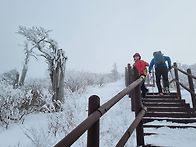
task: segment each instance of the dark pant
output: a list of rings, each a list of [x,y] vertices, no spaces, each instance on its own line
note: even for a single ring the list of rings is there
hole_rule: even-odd
[[[141,94],[144,99],[146,95],[146,94],[148,91],[148,90],[145,86],[145,82],[143,82],[141,86],[141,88],[142,94]]]
[[[169,88],[168,74],[168,70],[167,67],[158,67],[156,68],[155,69],[156,83],[158,90],[159,94],[160,93],[164,92],[162,91],[161,80],[161,76],[163,80],[163,86],[164,88],[168,87]]]

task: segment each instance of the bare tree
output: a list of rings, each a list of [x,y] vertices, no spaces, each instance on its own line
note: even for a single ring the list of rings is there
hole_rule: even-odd
[[[48,65],[48,68],[52,85],[52,88],[54,93],[53,97],[53,101],[57,110],[60,108],[60,105],[63,101],[64,103],[64,87],[63,89],[64,81],[65,65],[67,58],[66,56],[65,58],[64,52],[63,50],[58,48],[58,46],[57,42],[52,39],[49,38],[49,32],[51,32],[51,30],[45,30],[44,28],[40,27],[34,27],[28,28],[23,26],[19,26],[18,33],[25,37],[27,40],[31,45],[31,52],[27,52],[27,53],[31,53],[31,55],[41,56],[45,58]],[[39,54],[36,54],[34,50],[37,49],[39,52]]]
[[[25,55],[25,57],[22,71],[19,83],[20,86],[24,85],[24,83],[26,76],[28,68],[28,64],[30,59],[30,56],[32,56],[36,58],[37,60],[37,58],[33,53],[33,51],[34,47],[33,47],[29,49],[28,42],[24,42],[25,49],[24,47]]]

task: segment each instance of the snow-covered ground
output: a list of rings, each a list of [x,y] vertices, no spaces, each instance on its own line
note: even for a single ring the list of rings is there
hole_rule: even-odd
[[[30,114],[25,118],[23,123],[12,124],[8,129],[0,128],[0,147],[50,147],[54,145],[63,138],[65,133],[63,131],[55,136],[50,133],[48,133],[48,129],[51,124],[55,124],[50,119],[55,118],[56,114],[42,113],[37,113],[35,114]],[[122,100],[105,114],[101,119],[100,126],[100,147],[110,147],[115,146],[117,142],[121,137],[124,133],[134,118],[134,114],[131,110],[130,103],[130,99],[126,95]],[[92,95],[98,95],[101,100],[101,104],[104,103],[115,95],[125,87],[124,81],[123,79],[113,83],[108,84],[102,87],[89,87],[85,93],[72,95],[70,99],[66,101],[71,103],[69,105],[65,105],[74,111],[72,113],[74,120],[75,124],[71,127],[67,128],[69,129],[66,134],[70,131],[83,120],[87,117],[88,98]],[[151,129],[151,132],[157,132],[161,135],[153,135],[145,137],[145,143],[150,143],[157,144],[162,146],[179,147],[195,146],[196,142],[196,129],[188,128],[190,129],[170,129],[166,127],[155,129]],[[86,146],[86,133],[79,140],[71,146],[77,147],[81,147]],[[135,147],[136,145],[135,133],[133,133],[129,141],[125,146],[130,147]],[[186,93],[182,93],[183,97],[189,97]],[[158,123],[164,123],[162,122],[155,122]]]

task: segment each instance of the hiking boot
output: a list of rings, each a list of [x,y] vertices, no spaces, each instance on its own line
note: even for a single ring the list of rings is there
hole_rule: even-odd
[[[149,90],[146,88],[145,89],[145,93],[148,93]]]
[[[159,96],[163,96],[164,95],[161,91],[161,93],[159,93]]]
[[[146,88],[142,91],[142,97],[145,98],[147,93],[148,93],[149,90]]]
[[[168,94],[170,94],[169,88],[167,86],[165,89],[165,93]]]

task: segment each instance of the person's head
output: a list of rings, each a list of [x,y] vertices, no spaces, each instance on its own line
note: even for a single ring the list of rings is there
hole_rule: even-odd
[[[155,51],[154,53],[153,51],[153,56],[157,53],[161,53],[162,55],[164,54],[160,51]]]
[[[139,53],[136,53],[133,55],[134,61],[142,59],[141,58],[141,57]]]

